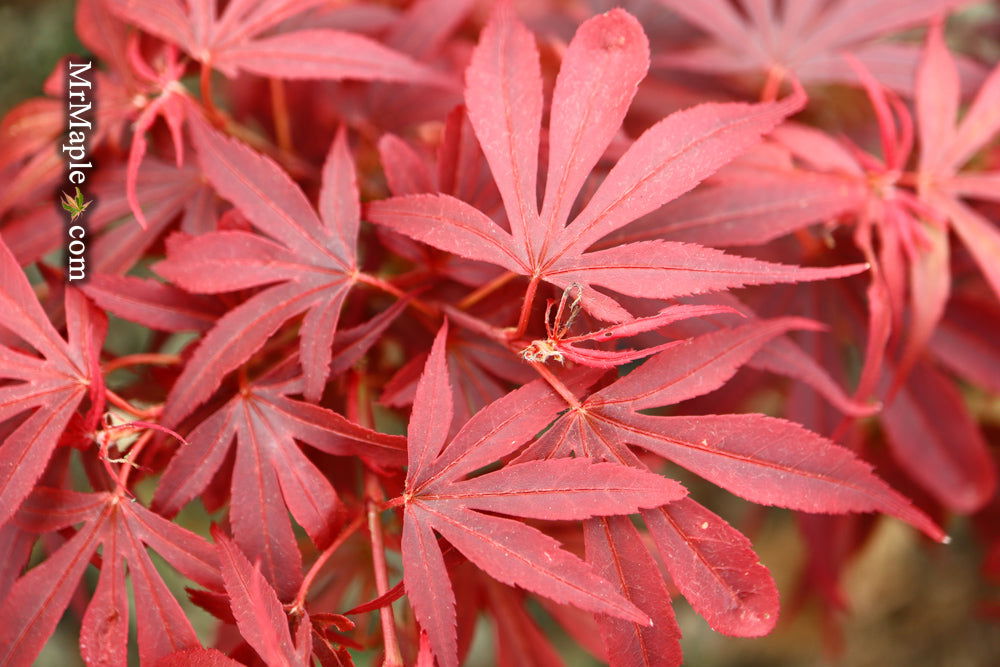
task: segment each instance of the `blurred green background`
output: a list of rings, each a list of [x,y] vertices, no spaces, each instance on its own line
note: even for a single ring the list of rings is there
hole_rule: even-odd
[[[0,113],[5,113],[21,100],[42,94],[42,84],[61,56],[71,53],[81,53],[83,48],[75,36],[73,25],[73,10],[76,3],[71,0],[1,0],[0,5],[0,65],[3,69],[3,75],[0,79]]]

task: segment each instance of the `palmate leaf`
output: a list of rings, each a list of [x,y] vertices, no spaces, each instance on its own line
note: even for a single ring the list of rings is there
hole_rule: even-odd
[[[154,266],[157,272],[190,292],[215,293],[274,284],[225,314],[203,339],[171,391],[162,417],[165,424],[176,424],[212,394],[226,374],[244,362],[286,321],[304,312],[300,349],[305,375],[304,393],[308,399],[317,400],[328,377],[332,346],[341,306],[356,276],[355,246],[360,219],[356,178],[344,130],[339,131],[325,162],[318,214],[297,185],[273,161],[224,136],[202,121],[192,124],[194,142],[206,177],[219,194],[233,202],[255,226],[274,240],[241,231],[218,231],[193,238],[177,237],[168,248],[168,259]]]
[[[943,534],[926,516],[872,474],[869,466],[846,450],[790,422],[758,415],[711,415],[700,417],[653,417],[635,411],[667,405],[698,396],[722,385],[765,341],[792,328],[810,328],[809,321],[786,318],[749,324],[703,336],[659,353],[635,371],[589,397],[579,416],[604,433],[616,433],[614,441],[641,446],[681,465],[740,496],[760,504],[778,505],[803,511],[836,513],[878,510],[906,520],[938,540]]]
[[[760,415],[648,416],[637,411],[680,402],[718,389],[768,341],[794,328],[815,328],[806,319],[786,318],[753,322],[692,338],[657,354],[635,370],[580,402],[515,459],[511,468],[537,459],[560,461],[572,455],[645,468],[629,447],[635,445],[677,464],[736,495],[757,503],[819,513],[882,512],[904,519],[936,539],[946,539],[930,519],[874,475],[870,467],[851,452],[791,422]],[[759,565],[748,541],[721,519],[688,498],[643,511],[643,517],[675,583],[692,605],[717,631],[744,636],[766,635],[777,619],[778,601],[775,586],[765,568]],[[675,641],[673,625],[654,626],[649,641],[668,647]],[[588,534],[605,541],[624,538],[625,527],[609,533],[610,527],[594,524]],[[627,636],[651,632],[641,625],[618,628],[614,642],[625,642]],[[619,664],[643,664],[640,652],[633,661],[622,660]],[[632,584],[622,579],[623,591]],[[653,607],[639,607],[652,615]]]
[[[196,634],[177,601],[168,590],[145,549],[151,546],[175,569],[196,583],[217,590],[222,588],[215,551],[202,538],[115,493],[83,493],[42,487],[35,490],[14,519],[23,529],[38,533],[69,529],[82,523],[77,532],[40,564],[32,568],[16,582],[0,607],[5,622],[0,631],[0,664],[30,664],[52,634],[97,549],[102,544],[101,571],[96,590],[83,617],[80,646],[82,656],[91,664],[126,665],[129,613],[123,560],[127,563],[136,602],[135,609],[140,659],[143,663],[156,664],[157,660],[180,650],[200,648]]]
[[[288,367],[280,368],[270,376],[252,383],[191,431],[188,445],[180,449],[165,470],[153,500],[154,509],[171,517],[208,486],[236,441],[235,463],[232,472],[230,519],[233,534],[241,549],[259,562],[261,570],[284,601],[293,598],[301,581],[301,556],[288,516],[288,511],[321,549],[328,544],[336,527],[341,504],[331,481],[309,460],[296,442],[302,442],[328,454],[358,457],[376,469],[400,467],[405,459],[403,437],[381,434],[362,427],[325,408],[289,397],[302,391],[302,379],[288,376]]]
[[[104,400],[104,388],[98,360],[108,321],[79,291],[68,287],[64,293],[68,335],[65,342],[50,322],[20,266],[4,242],[0,239],[0,326],[30,344],[40,357],[22,347],[16,348],[0,344],[0,377],[10,381],[0,388],[0,423],[31,410],[30,415],[8,434],[0,447],[0,526],[11,517],[42,474],[65,428],[83,400],[89,396],[92,403],[83,427],[84,431],[95,429]]]
[[[857,77],[841,56],[845,50],[854,54],[885,84],[901,92],[912,93],[914,72],[919,60],[919,51],[911,45],[897,42],[878,42],[878,38],[921,24],[945,11],[967,3],[963,0],[916,0],[905,2],[894,0],[798,0],[783,4],[773,0],[728,2],[721,0],[688,3],[681,0],[658,0],[661,4],[707,34],[709,39],[689,49],[664,53],[657,58],[658,65],[718,74],[751,72],[767,75],[769,71],[790,72],[804,83],[857,82]],[[975,80],[975,70],[967,64],[968,79]]]
[[[443,327],[436,339],[417,389],[408,435],[408,468],[404,495],[403,562],[405,587],[421,627],[427,632],[438,664],[457,666],[455,598],[435,532],[443,537],[478,567],[500,581],[581,608],[640,623],[649,622],[644,614],[576,557],[561,549],[555,540],[536,529],[493,513],[549,520],[579,520],[595,516],[627,514],[677,500],[687,493],[679,484],[653,474],[610,463],[597,463],[584,460],[532,461],[464,480],[468,474],[516,450],[555,417],[565,402],[541,380],[530,383],[481,410],[448,442],[448,428],[452,397],[448,381],[444,347],[448,327]],[[569,381],[573,385],[585,385],[597,378],[592,371],[582,371]]]
[[[175,0],[108,0],[109,7],[124,20],[186,51],[191,57],[232,77],[241,71],[267,76],[291,78],[345,79],[397,81],[444,86],[450,85],[446,78],[407,56],[367,37],[345,31],[325,29],[307,29],[266,36],[260,36],[287,19],[323,3],[323,0],[266,0],[262,2],[242,0],[227,3],[220,15],[215,15],[216,3],[208,0],[186,3]]]
[[[564,288],[574,282],[585,286],[584,307],[603,320],[628,320],[628,313],[612,299],[591,288],[595,285],[633,296],[663,299],[754,284],[824,279],[858,272],[862,266],[808,269],[737,257],[691,245],[661,241],[641,242],[585,253],[595,242],[689,190],[752,145],[805,102],[800,94],[780,102],[760,104],[707,104],[673,114],[650,128],[627,150],[577,216],[569,221],[571,208],[583,184],[620,125],[648,65],[648,42],[637,20],[620,9],[585,21],[567,49],[554,92],[550,128],[550,157],[541,212],[536,203],[539,139],[543,102],[537,49],[532,34],[513,17],[507,3],[501,3],[482,35],[466,75],[466,101],[470,119],[503,200],[510,232],[470,205],[444,194],[395,197],[368,205],[368,218],[378,224],[457,255],[498,265],[515,273]]]

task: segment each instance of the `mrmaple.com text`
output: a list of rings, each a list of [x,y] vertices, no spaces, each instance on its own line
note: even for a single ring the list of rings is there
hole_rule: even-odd
[[[65,97],[67,102],[67,131],[61,151],[66,162],[66,178],[79,194],[81,186],[86,182],[88,172],[94,165],[89,159],[88,147],[94,127],[93,98],[94,100],[92,62],[74,62],[70,59],[66,64],[67,68]],[[66,232],[65,261],[66,279],[71,282],[83,281],[87,278],[86,261],[87,249],[86,240],[87,232],[86,221],[82,216],[82,199],[81,199],[63,207],[72,213]]]

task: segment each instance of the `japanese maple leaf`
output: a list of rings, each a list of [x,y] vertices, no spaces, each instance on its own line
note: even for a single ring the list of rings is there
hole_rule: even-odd
[[[400,467],[405,459],[403,438],[368,430],[325,408],[289,397],[302,392],[302,380],[286,362],[264,377],[248,385],[190,432],[187,446],[180,448],[164,472],[153,500],[155,510],[170,517],[205,489],[222,465],[235,440],[236,448],[231,487],[230,520],[234,536],[242,549],[260,562],[261,569],[284,600],[293,598],[301,581],[301,557],[290,521],[288,511],[320,548],[325,547],[332,537],[342,505],[330,480],[307,458],[296,441],[302,442],[328,454],[358,457],[375,468]]]
[[[326,0],[238,0],[227,3],[221,13],[216,16],[216,3],[206,0],[184,3],[179,0],[107,0],[108,6],[124,20],[182,49],[195,60],[207,67],[216,68],[231,78],[241,71],[267,76],[287,78],[313,78],[399,81],[437,85],[450,85],[446,78],[403,54],[361,35],[339,30],[323,29],[296,30],[268,36],[260,36],[285,20],[315,6],[324,4]]]
[[[404,517],[402,548],[405,587],[420,626],[428,633],[435,656],[442,666],[457,666],[455,598],[435,532],[442,536],[474,564],[498,580],[574,606],[643,624],[649,620],[579,559],[559,548],[558,542],[528,525],[495,514],[550,520],[578,520],[600,515],[626,514],[677,500],[685,494],[680,485],[659,476],[610,463],[594,463],[583,459],[529,462],[466,479],[468,475],[519,448],[565,408],[565,402],[545,382],[534,381],[482,409],[447,444],[452,400],[445,360],[446,325],[439,333],[418,386],[408,430],[408,469],[403,497]],[[578,373],[574,384],[590,383],[596,378]]]
[[[201,648],[197,636],[181,607],[167,588],[145,548],[151,547],[181,574],[201,585],[218,590],[222,588],[215,551],[201,537],[122,497],[121,491],[88,493],[40,487],[29,497],[14,520],[24,529],[39,533],[76,530],[61,546],[20,578],[5,597],[0,610],[5,622],[0,630],[0,664],[31,664],[53,631],[81,583],[85,571],[101,545],[100,574],[95,591],[83,616],[80,638],[80,653],[88,664],[126,665],[129,607],[125,576],[127,563],[134,597],[139,653],[142,664],[156,664],[158,659],[182,649]]]
[[[848,450],[789,421],[754,414],[687,416],[650,416],[639,411],[672,404],[718,389],[768,341],[792,328],[814,328],[810,321],[792,318],[753,322],[692,338],[659,353],[627,375],[576,403],[514,461],[514,466],[533,460],[559,460],[572,455],[645,468],[630,447],[634,445],[672,462],[749,501],[810,512],[835,513],[880,511],[905,519],[938,540],[945,537],[930,519],[874,475],[870,467]],[[765,635],[774,625],[779,604],[773,582],[754,555],[747,540],[716,516],[688,498],[642,513],[673,582],[696,610],[718,631],[745,636]],[[655,587],[641,586],[644,576],[634,564],[648,561],[639,554],[638,535],[630,524],[596,519],[588,523],[588,558],[603,572],[611,572],[617,589],[650,615],[670,599]],[[636,646],[633,655],[649,658],[661,650],[679,665],[675,624],[661,615],[662,623],[648,627],[621,622],[603,628],[610,646]]]
[[[800,94],[776,104],[707,104],[674,114],[651,127],[627,150],[583,208],[567,225],[571,210],[583,184],[619,128],[638,85],[648,69],[648,43],[639,23],[622,9],[589,19],[580,27],[567,50],[555,86],[550,117],[548,170],[541,210],[536,205],[539,138],[543,106],[540,67],[534,37],[512,14],[507,2],[501,3],[483,32],[466,74],[465,98],[470,119],[503,200],[510,232],[476,209],[450,195],[413,195],[372,202],[367,209],[370,220],[449,252],[498,265],[530,279],[518,332],[522,331],[540,280],[564,288],[575,282],[585,289],[583,307],[604,320],[623,321],[630,315],[612,299],[592,288],[597,285],[630,296],[663,299],[754,284],[821,279],[857,272],[860,268],[805,269],[732,256],[698,246],[660,241],[633,243],[588,253],[583,251],[606,235],[684,193],[755,142],[805,101]]]
[[[748,367],[786,376],[812,388],[835,408],[844,414],[858,417],[871,415],[878,407],[853,401],[822,364],[786,334],[767,341],[747,363]],[[756,313],[746,304],[731,294],[694,296],[684,299],[691,315],[710,315],[713,308],[717,314],[710,317],[694,317],[674,318],[677,322],[669,323],[655,335],[639,334],[639,340],[648,343],[654,349],[661,344],[663,336],[677,340],[697,336],[723,328],[729,328],[745,323],[746,318],[757,318]],[[772,316],[779,316],[791,309],[779,298],[776,305],[770,310]],[[638,320],[656,323],[658,318],[670,315],[672,308],[667,308],[657,315]],[[754,295],[770,303],[773,297],[769,290],[768,295]],[[819,319],[820,313],[809,313],[813,319]]]
[[[922,505],[934,508],[935,513],[954,512],[969,514],[995,498],[997,471],[986,439],[956,383],[937,368],[929,354],[918,361],[890,403],[877,415],[881,427],[875,430],[863,422],[844,429],[840,416],[825,411],[809,386],[795,384],[785,414],[819,433],[837,433],[837,440],[856,451],[876,456],[879,473],[905,484],[912,497],[919,493]],[[936,329],[929,351],[941,360],[962,360],[956,365],[945,363],[964,380],[989,388],[991,370],[1000,369],[1000,354],[995,343],[1000,307],[984,284],[983,289],[971,303],[952,298],[947,316]],[[818,595],[834,606],[845,598],[840,586],[845,567],[871,535],[871,524],[862,517],[834,517],[808,516],[799,518],[800,528],[808,553],[799,595]],[[842,305],[831,315],[836,331],[856,331],[851,338],[836,340],[810,333],[802,335],[803,346],[841,375],[855,372],[841,355],[848,346],[857,350],[857,341],[865,338],[864,294],[859,283],[798,286],[796,309],[805,306],[810,314],[829,311],[830,298]],[[896,364],[891,361],[881,368],[882,389],[892,384]],[[956,285],[976,285],[959,279]]]
[[[177,61],[175,50],[178,46],[202,64],[202,102],[214,110],[208,78],[213,67],[233,78],[240,70],[273,77],[402,81],[442,86],[452,86],[448,79],[410,58],[367,37],[343,31],[323,29],[299,30],[266,37],[258,36],[288,18],[321,3],[314,0],[303,2],[296,0],[241,1],[228,3],[220,16],[215,16],[215,2],[202,1],[184,6],[177,0],[110,0],[106,5],[123,20],[140,27],[166,41],[166,63],[155,70],[144,62],[136,49],[129,49],[130,80],[140,82],[141,86],[135,95],[141,102],[129,154],[126,189],[129,204],[141,227],[147,224],[135,187],[139,165],[146,150],[145,134],[160,115],[164,118],[174,138],[178,167],[183,160],[183,143],[179,141],[182,126],[192,112],[180,79],[187,63]],[[85,21],[99,9],[91,6]]]
[[[865,401],[874,389],[890,332],[902,330],[908,271],[924,288],[910,291],[916,324],[938,309],[939,280],[933,279],[944,259],[940,217],[901,182],[912,148],[912,121],[900,97],[882,87],[856,59],[849,59],[869,96],[878,124],[882,155],[870,154],[847,139],[836,139],[819,130],[789,122],[772,131],[772,141],[726,167],[725,172],[712,186],[682,199],[608,238],[608,242],[641,239],[660,234],[669,239],[704,241],[712,245],[742,245],[767,242],[816,223],[842,219],[854,225],[854,242],[872,266],[869,300],[872,324],[863,368],[854,397]],[[925,342],[930,330],[919,323],[909,335],[905,355],[912,358]]]
[[[300,332],[305,397],[318,400],[329,373],[332,345],[342,303],[358,275],[355,250],[360,215],[355,172],[343,128],[333,143],[325,163],[318,215],[301,190],[276,163],[232,139],[225,137],[202,121],[191,126],[203,173],[218,193],[235,204],[252,224],[271,238],[244,231],[219,231],[191,238],[176,237],[168,247],[168,259],[155,265],[156,272],[183,288],[196,293],[215,293],[271,285],[224,315],[202,341],[170,392],[163,414],[164,423],[175,424],[215,391],[224,375],[246,361],[285,321],[306,312]]]
[[[709,0],[693,3],[682,0],[658,0],[666,7],[707,33],[710,42],[689,49],[660,55],[656,64],[711,73],[758,72],[770,76],[772,86],[790,72],[803,83],[856,82],[856,75],[839,54],[849,50],[872,71],[881,82],[900,92],[913,92],[913,76],[919,57],[919,50],[912,45],[877,41],[880,37],[922,24],[936,15],[967,2],[963,0],[916,0],[902,3],[895,0],[796,0],[783,3],[772,0],[740,0],[734,3],[723,0]]]
[[[92,247],[92,264],[96,272],[122,274],[131,269],[138,260],[163,234],[170,224],[180,218],[179,229],[190,234],[200,234],[215,229],[217,211],[221,203],[211,187],[205,183],[200,172],[195,165],[189,163],[179,167],[148,157],[138,169],[132,186],[127,185],[123,193],[121,186],[123,179],[127,182],[131,165],[123,165],[98,173],[93,190],[100,204],[89,220],[92,228],[103,227],[103,232]],[[143,226],[135,224],[137,202],[141,202],[140,208],[143,212]],[[112,222],[122,222],[112,227]],[[134,193],[128,189],[134,186]]]
[[[5,329],[29,344],[34,352],[0,338],[0,376],[6,380],[0,391],[0,423],[31,411],[6,437],[0,449],[0,526],[10,518],[42,474],[63,432],[80,405],[89,395],[90,407],[83,425],[83,431],[94,431],[104,404],[104,385],[99,363],[99,355],[107,327],[107,319],[77,289],[66,287],[65,306],[68,337],[63,341],[38,301],[26,276],[5,243],[0,239],[0,335]]]

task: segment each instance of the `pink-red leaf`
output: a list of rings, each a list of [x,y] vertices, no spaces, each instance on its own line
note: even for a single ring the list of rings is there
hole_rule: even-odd
[[[410,427],[410,461],[403,498],[405,507],[403,549],[404,579],[420,625],[428,632],[437,660],[444,665],[456,665],[455,599],[434,534],[435,530],[475,564],[501,582],[519,586],[561,602],[643,624],[648,618],[576,557],[560,549],[556,540],[517,521],[483,514],[477,510],[551,519],[572,519],[611,514],[626,514],[682,497],[685,489],[668,479],[622,466],[567,459],[519,464],[464,481],[463,476],[514,451],[554,418],[564,401],[548,384],[537,380],[491,404],[476,414],[442,450],[449,422],[439,416],[451,400],[444,351],[447,328],[441,328],[419,384]],[[576,392],[594,382],[601,374],[585,369],[565,376],[565,385]]]
[[[180,605],[170,592],[141,543],[134,535],[128,534],[124,537],[127,541],[122,550],[128,560],[130,577],[135,599],[139,652],[143,663],[157,664],[159,659],[177,651],[199,647],[198,638]]]
[[[873,474],[871,467],[848,450],[791,422],[759,415],[713,415],[698,417],[653,417],[634,413],[628,414],[604,408],[600,416],[618,429],[623,439],[669,459],[717,485],[752,502],[817,513],[882,512],[901,518],[940,542],[946,540],[945,534],[923,513]]]
[[[526,264],[522,254],[516,250],[510,235],[484,214],[471,206],[451,196],[442,194],[435,195],[417,194],[369,203],[366,209],[368,220],[433,246],[467,258],[490,262],[520,273],[526,272]]]
[[[691,339],[660,353],[626,376],[590,397],[589,404],[616,404],[627,405],[635,410],[672,404],[710,392],[721,386],[769,340],[792,329],[817,329],[817,323],[799,318],[782,318],[748,323],[732,329],[726,329]]]
[[[482,33],[466,74],[466,103],[470,120],[501,194],[519,254],[526,252],[525,240],[538,221],[536,186],[540,127],[542,116],[542,84],[537,46],[531,32],[516,19],[509,2],[498,2],[490,21]]]
[[[796,95],[780,102],[757,104],[707,104],[674,113],[645,132],[616,164],[583,210],[566,229],[559,242],[562,252],[580,252],[601,238],[683,194],[758,141],[761,135],[775,127],[780,121],[803,106],[804,96]]]
[[[550,122],[548,174],[541,218],[546,238],[559,232],[568,218],[574,199],[591,171],[618,130],[631,103],[639,83],[645,77],[649,63],[649,48],[647,39],[638,21],[624,10],[616,9],[588,20],[579,27],[565,54],[554,89]]]
[[[941,166],[942,152],[952,144],[960,97],[960,90],[958,74],[953,57],[944,42],[942,21],[936,21],[930,29],[917,73],[916,106],[920,146],[920,170],[925,172],[937,170]]]
[[[666,299],[739,287],[746,285],[821,280],[852,275],[865,270],[864,264],[825,268],[807,268],[773,263],[726,254],[720,251],[691,244],[672,243],[667,241],[646,241],[623,245],[561,260],[547,270],[547,277],[554,282],[573,282],[602,286],[627,295],[645,298]]]
[[[883,412],[883,422],[894,457],[901,467],[944,505],[958,512],[969,513],[979,509],[993,494],[996,488],[996,470],[992,462],[986,442],[957,388],[943,375],[924,361],[914,367],[908,381]]]
[[[99,274],[92,276],[82,290],[100,307],[122,318],[156,330],[173,332],[182,331],[207,331],[223,313],[221,306],[210,297],[191,295],[178,288],[151,280],[138,278]]]
[[[78,584],[101,537],[107,516],[103,513],[99,518],[88,523],[43,563],[33,568],[16,583],[0,607],[6,621],[0,629],[0,662],[8,664],[31,664],[54,630]]]
[[[611,667],[681,665],[680,631],[674,616],[669,592],[660,574],[658,566],[643,544],[640,535],[629,519],[622,517],[601,517],[585,522],[585,537],[587,561],[595,567],[597,573],[614,584],[623,595],[651,617],[651,625],[643,625],[611,617],[602,617],[600,627]]]
[[[218,550],[222,573],[232,610],[242,637],[246,640],[269,666],[295,667],[299,664],[288,626],[288,620],[275,592],[266,581],[258,568],[253,566],[235,544],[219,530],[214,530],[214,536]]]
[[[768,570],[761,564],[748,539],[719,517],[688,497],[659,508],[643,512],[643,518],[670,574],[671,579],[691,605],[716,631],[735,636],[753,637],[766,635],[776,625],[779,609],[778,590]]]
[[[229,47],[212,61],[219,69],[232,71],[243,70],[264,76],[297,79],[347,79],[368,81],[379,80],[448,87],[453,85],[448,78],[406,56],[362,35],[337,30],[314,29],[297,31],[256,39]]]
[[[408,427],[408,467],[407,478],[413,480],[421,479],[424,472],[439,454],[447,439],[453,407],[453,397],[445,361],[445,345],[448,333],[447,321],[436,335],[424,372],[417,385],[413,412]]]
[[[477,510],[548,520],[580,520],[597,516],[630,514],[642,509],[658,506],[678,500],[686,495],[686,490],[678,483],[652,473],[611,463],[596,463],[583,458],[525,462],[507,466],[497,471],[468,480],[449,484],[440,500]],[[433,496],[434,486],[426,491]]]
[[[330,350],[342,302],[356,277],[355,244],[359,221],[356,178],[347,153],[345,132],[339,132],[330,149],[325,168],[319,216],[301,190],[276,163],[212,129],[203,119],[192,123],[192,134],[206,177],[221,195],[232,201],[252,223],[279,243],[275,243],[238,232],[217,232],[187,242],[192,248],[172,247],[167,261],[159,264],[157,269],[180,280],[187,288],[202,291],[217,291],[282,281],[228,312],[205,337],[168,397],[162,420],[174,426],[218,387],[224,375],[243,363],[287,320],[308,310],[301,332],[301,352],[305,382],[304,393],[309,400],[318,401],[329,374]]]
[[[87,665],[93,667],[115,666],[127,664],[128,618],[128,600],[122,556],[119,552],[119,541],[125,537],[119,534],[120,525],[113,521],[108,527],[103,540],[105,550],[97,587],[84,615],[80,632],[80,653]]]
[[[35,296],[26,276],[5,243],[0,240],[0,332],[6,329],[29,344],[43,356],[43,360],[0,342],[0,375],[9,380],[16,380],[0,387],[0,421],[31,409],[35,411],[8,433],[0,450],[0,524],[6,523],[43,472],[64,430],[85,396],[90,395],[92,406],[82,428],[89,429],[96,427],[98,401],[103,401],[103,379],[99,370],[98,357],[107,326],[106,316],[95,309],[83,295],[71,286],[66,289],[64,301],[69,341],[62,340]]]
[[[401,547],[403,556],[404,581],[408,597],[421,628],[427,633],[438,663],[442,667],[457,667],[456,612],[455,595],[449,580],[446,565],[428,516],[418,512],[409,514],[404,521]]]
[[[476,565],[497,580],[510,585],[516,585],[559,602],[568,603],[586,610],[609,614],[639,623],[648,622],[646,615],[620,596],[608,582],[595,575],[589,566],[561,548],[557,541],[536,529],[514,520],[482,514],[465,509],[445,507],[435,504],[431,510],[424,503],[418,502],[417,511],[428,516],[436,530]]]
[[[825,174],[795,170],[787,170],[770,174],[759,182],[727,182],[695,191],[612,234],[599,245],[658,239],[717,247],[763,244],[803,227],[832,220],[843,213],[858,209],[867,194],[861,183],[835,174]]]

